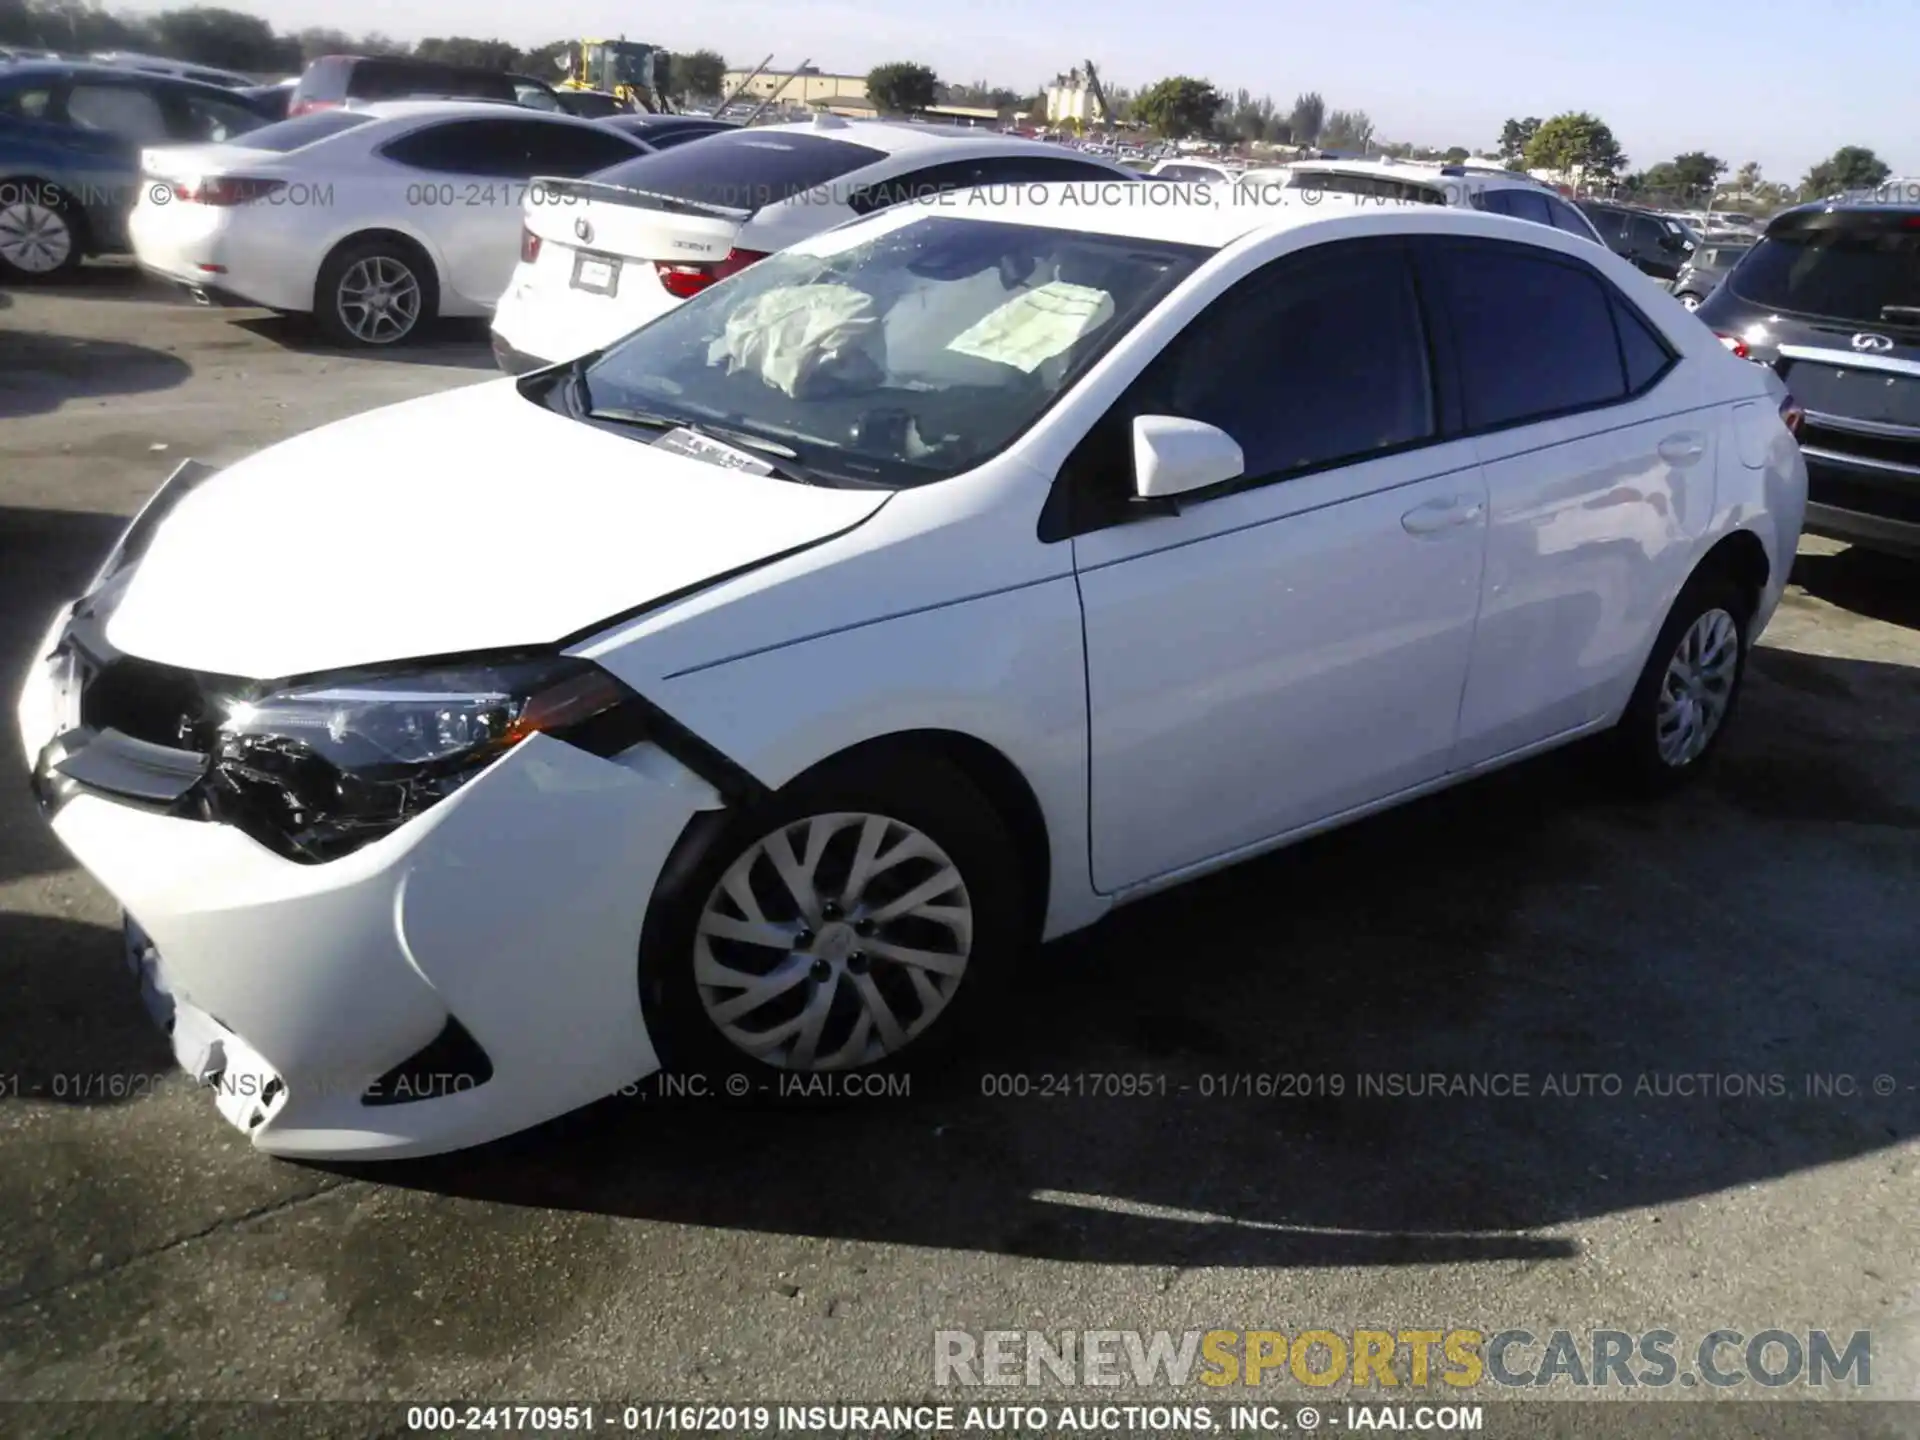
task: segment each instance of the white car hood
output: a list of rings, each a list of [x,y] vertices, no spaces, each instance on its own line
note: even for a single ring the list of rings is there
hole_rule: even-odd
[[[403,403],[332,424],[271,447],[207,479],[162,522],[107,624],[107,639],[128,654],[204,672],[265,679],[382,661],[552,643],[657,599],[833,536],[863,522],[885,503],[887,492],[828,489],[736,472],[569,419],[521,397],[510,379]]]

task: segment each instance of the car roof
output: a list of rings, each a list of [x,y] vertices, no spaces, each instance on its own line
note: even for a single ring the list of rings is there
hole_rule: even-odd
[[[1378,176],[1443,188],[1449,179],[1472,179],[1484,188],[1506,185],[1518,188],[1540,189],[1540,183],[1532,178],[1501,171],[1432,166],[1419,163],[1384,159],[1380,160],[1308,159],[1271,169],[1324,173],[1341,173]]]
[[[597,122],[558,112],[517,105],[510,102],[482,99],[446,98],[415,98],[356,103],[352,111],[378,119],[398,119],[425,116],[498,116],[504,113],[516,117],[535,117],[577,124],[593,124]]]
[[[841,140],[894,155],[936,150],[948,146],[995,146],[1014,153],[1037,151],[1050,154],[1059,149],[1019,137],[1003,135],[993,129],[904,121],[834,118],[838,124],[823,124],[819,119],[739,128],[741,134],[781,136],[808,135]]]
[[[227,95],[244,94],[244,90],[176,73],[148,70],[129,65],[112,65],[93,62],[36,59],[8,62],[0,74],[0,78],[10,81],[22,78],[68,79],[74,80],[114,78],[123,81],[138,80],[171,84]]]

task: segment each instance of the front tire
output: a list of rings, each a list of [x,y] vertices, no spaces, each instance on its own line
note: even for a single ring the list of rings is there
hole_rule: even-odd
[[[437,313],[437,291],[431,265],[413,248],[392,239],[374,238],[345,244],[328,257],[316,281],[315,318],[324,336],[336,345],[351,348],[379,348],[399,344],[414,336]]]
[[[1629,779],[1647,792],[1662,793],[1678,788],[1698,775],[1719,745],[1737,701],[1746,666],[1751,603],[1744,591],[1724,574],[1709,572],[1693,576],[1677,599],[1657,639],[1633,695],[1613,735],[1615,751]]]
[[[1676,297],[1688,312],[1696,311],[1703,302],[1702,297],[1692,292],[1681,292]]]
[[[732,1096],[762,1092],[781,1075],[908,1068],[936,1062],[990,1006],[1025,941],[1024,881],[1010,836],[992,805],[962,773],[936,756],[899,753],[835,762],[722,822],[692,862],[665,880],[650,909],[639,962],[642,1014],[666,1071],[728,1076]]]

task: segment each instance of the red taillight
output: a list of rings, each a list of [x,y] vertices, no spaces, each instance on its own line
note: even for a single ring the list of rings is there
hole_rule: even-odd
[[[317,111],[341,108],[342,102],[326,100],[300,99],[289,106],[288,119]]]
[[[541,237],[527,228],[523,228],[520,252],[520,258],[523,263],[532,263],[537,260],[542,244]]]
[[[714,283],[740,271],[766,256],[767,252],[759,252],[735,248],[720,262],[700,263],[656,262],[656,271],[664,288],[676,298],[685,299],[693,297]]]
[[[1800,434],[1805,415],[1804,410],[1790,394],[1782,399],[1779,410],[1780,418],[1791,434],[1798,438]]]
[[[1747,344],[1737,336],[1716,332],[1716,336],[1725,347],[1737,358],[1745,360],[1751,358],[1751,353]]]
[[[175,182],[171,187],[173,199],[185,203],[195,203],[216,206],[236,206],[268,198],[287,188],[285,181],[235,176],[215,176],[193,181]]]

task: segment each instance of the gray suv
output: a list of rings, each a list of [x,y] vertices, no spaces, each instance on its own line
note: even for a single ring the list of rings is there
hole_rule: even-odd
[[[1713,292],[1726,275],[1753,246],[1752,238],[1708,236],[1696,249],[1681,269],[1672,286],[1672,292],[1688,310],[1696,310]]]

